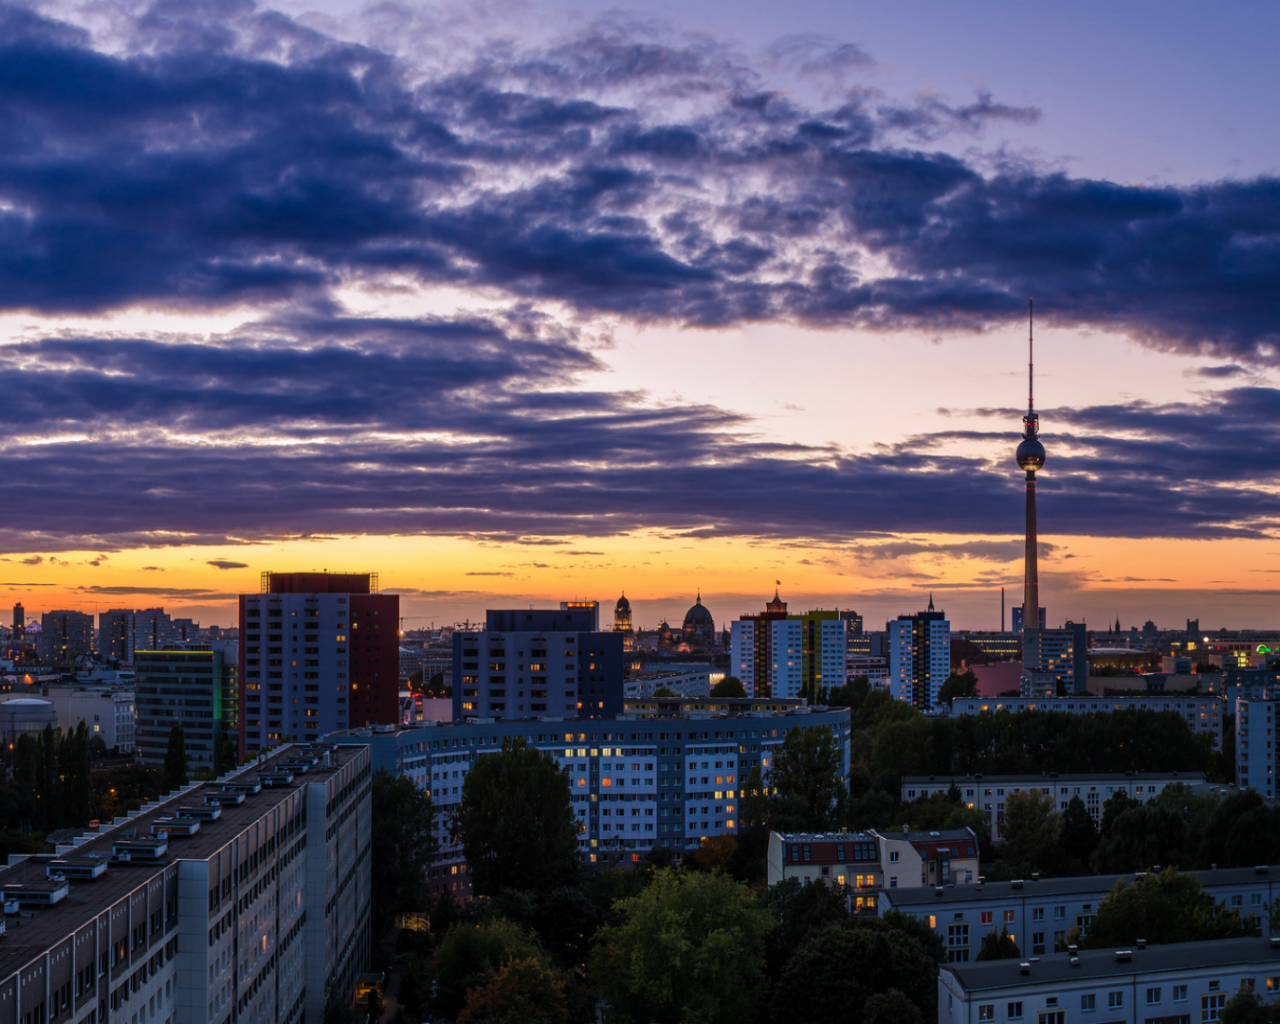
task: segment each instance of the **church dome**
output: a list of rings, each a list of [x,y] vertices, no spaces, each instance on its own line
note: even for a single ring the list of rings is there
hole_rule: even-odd
[[[683,623],[686,628],[713,625],[713,618],[710,612],[701,602],[700,593],[695,603],[687,612]]]
[[[616,612],[620,613],[625,612],[630,612],[631,607],[628,599],[623,594],[619,599],[616,605]]]

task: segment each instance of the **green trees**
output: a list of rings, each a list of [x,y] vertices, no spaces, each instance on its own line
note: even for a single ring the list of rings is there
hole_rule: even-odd
[[[1020,951],[1013,937],[1008,934],[1007,929],[1002,926],[999,932],[994,931],[989,932],[984,936],[980,950],[976,957],[977,961],[984,961],[1016,958],[1020,956]]]
[[[468,991],[490,983],[502,967],[509,962],[531,960],[545,964],[546,957],[538,943],[513,922],[497,918],[477,925],[459,924],[450,929],[443,938],[437,951],[435,970],[436,993],[434,1003],[436,1012],[451,1020],[456,1019],[466,1003]]]
[[[924,1021],[936,1020],[937,962],[907,933],[881,921],[872,920],[853,923],[848,927],[828,927],[806,942],[789,959],[774,990],[770,1007],[770,1024],[826,1024],[864,1021],[872,996],[896,990],[909,994]]]
[[[837,800],[841,794],[841,756],[830,730],[822,727],[793,728],[786,733],[783,743],[773,748],[773,759],[768,771],[768,781],[774,792],[773,818],[789,830],[822,831],[831,827]]]
[[[1010,864],[1029,864],[1039,869],[1050,865],[1059,858],[1058,838],[1061,827],[1061,816],[1054,808],[1054,801],[1050,795],[1034,791],[1009,794],[1006,800],[1005,816],[1001,825],[1001,832],[1005,839],[1004,859]]]
[[[496,895],[503,887],[526,888],[552,888],[562,884],[575,872],[579,825],[572,806],[568,776],[559,769],[554,760],[529,746],[523,739],[506,738],[498,753],[481,756],[467,774],[453,825],[460,838],[471,874],[472,890],[478,895]]]
[[[1086,874],[1098,842],[1097,828],[1083,801],[1076,795],[1071,798],[1066,809],[1062,814],[1060,837],[1063,851],[1072,862],[1071,867],[1073,873]]]
[[[747,696],[744,685],[736,676],[728,675],[711,688],[710,696],[717,699],[738,698],[743,698]]]
[[[470,990],[467,994],[464,1007],[457,1017],[457,1024],[566,1024],[569,1018],[565,994],[565,983],[558,973],[534,957],[509,960],[490,973],[487,982]]]
[[[1254,991],[1241,990],[1227,1002],[1218,1019],[1223,1024],[1280,1024],[1280,1003],[1267,1003]]]
[[[1246,936],[1252,934],[1252,925],[1244,921],[1238,911],[1216,903],[1194,876],[1168,867],[1157,874],[1150,874],[1132,884],[1118,881],[1112,891],[1099,905],[1097,913],[1081,943],[1086,948],[1108,948],[1131,944],[1141,937],[1153,943],[1171,943]]]
[[[601,929],[588,971],[608,1007],[605,1017],[608,1024],[723,1024],[752,1019],[764,986],[764,941],[773,924],[769,914],[757,906],[748,888],[723,875],[684,872],[660,870],[642,893],[614,905],[621,922]]]
[[[955,698],[977,697],[977,677],[971,668],[962,673],[952,672],[939,689],[938,700],[950,706]]]
[[[169,734],[163,769],[163,787],[168,791],[172,791],[187,783],[188,768],[184,732],[180,724],[174,723]]]
[[[373,774],[371,789],[372,818],[371,875],[372,914],[375,939],[383,934],[398,913],[427,909],[431,902],[426,872],[438,849],[438,841],[433,832],[435,814],[431,798],[408,777],[394,776],[384,768]]]

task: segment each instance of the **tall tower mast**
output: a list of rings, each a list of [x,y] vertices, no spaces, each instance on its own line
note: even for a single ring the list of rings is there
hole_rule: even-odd
[[[1033,299],[1029,299],[1029,314],[1028,409],[1023,418],[1023,439],[1017,449],[1016,458],[1019,466],[1025,471],[1026,489],[1026,513],[1023,623],[1024,671],[1039,669],[1039,608],[1036,497],[1035,489],[1036,473],[1045,463],[1045,449],[1039,439],[1038,420],[1034,407],[1034,320]]]

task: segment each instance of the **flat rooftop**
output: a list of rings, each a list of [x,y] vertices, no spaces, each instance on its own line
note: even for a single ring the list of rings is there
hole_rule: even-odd
[[[927,784],[973,782],[1000,784],[1042,783],[1046,785],[1079,782],[1084,783],[1142,781],[1161,779],[1174,779],[1203,782],[1206,776],[1201,772],[1172,771],[1168,772],[1115,772],[1026,774],[918,775],[902,776],[902,785],[923,785]]]
[[[225,777],[170,794],[156,804],[119,823],[101,826],[97,833],[85,831],[91,838],[60,856],[67,858],[99,853],[110,862],[107,872],[95,880],[68,879],[69,895],[56,905],[32,910],[24,907],[18,915],[7,917],[7,932],[0,940],[0,978],[6,977],[156,876],[162,874],[168,865],[184,859],[206,859],[234,836],[308,782],[317,781],[361,754],[364,745],[334,748],[330,767],[312,767],[285,786],[264,787],[237,806],[225,806],[217,821],[201,821],[199,831],[192,837],[170,836],[167,855],[158,861],[111,862],[112,843],[132,837],[150,837],[152,823],[176,814],[180,805],[203,804],[205,793],[217,792],[225,782],[254,780],[260,772],[299,755],[299,745],[282,748],[263,762],[250,764]],[[0,885],[47,881],[47,864],[55,857],[43,855],[0,869]]]
[[[1265,936],[1172,944],[1122,947],[1130,954],[1128,959],[1117,959],[1116,949],[1082,950],[1077,954],[1079,962],[1073,966],[1070,953],[1058,953],[1037,958],[1022,958],[966,964],[942,964],[942,970],[953,973],[964,990],[972,992],[1041,984],[1052,986],[1082,980],[1100,980],[1176,970],[1197,968],[1230,970],[1234,968],[1267,965],[1269,970],[1280,961],[1280,950]],[[1029,974],[1021,974],[1021,963],[1029,964]]]
[[[894,907],[918,912],[923,906],[1011,898],[1043,899],[1110,891],[1119,880],[1131,884],[1140,876],[1133,874],[1112,874],[1108,875],[1032,879],[1028,878],[1020,882],[994,882],[945,886],[939,894],[934,886],[887,890],[885,896]],[[1280,884],[1280,866],[1268,866],[1261,869],[1257,867],[1201,870],[1191,872],[1204,887],[1231,886],[1243,887],[1261,880],[1270,880]]]

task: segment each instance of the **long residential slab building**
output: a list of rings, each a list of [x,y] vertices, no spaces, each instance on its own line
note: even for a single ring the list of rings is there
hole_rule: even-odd
[[[1085,1021],[1101,1024],[1186,1024],[1219,1021],[1230,998],[1240,991],[1254,991],[1265,1004],[1274,1004],[1280,987],[1280,940],[1256,937],[1169,944],[1139,944],[1119,949],[1069,951],[1049,956],[943,965],[938,980],[938,1024],[1006,1024],[1062,1024]]]
[[[1119,882],[1133,884],[1147,875],[1143,873],[1017,880],[964,885],[887,889],[879,894],[879,913],[895,910],[922,919],[944,940],[948,963],[963,963],[975,960],[985,934],[1007,930],[1025,956],[1041,956],[1065,949],[1068,933],[1076,927],[1086,934],[1099,905]],[[1269,905],[1280,896],[1280,865],[1239,868],[1222,868],[1190,872],[1214,900],[1236,910],[1260,927],[1265,926]]]
[[[210,782],[187,786],[159,802],[62,845],[54,855],[15,856],[0,872],[0,895],[8,911],[0,945],[0,1024],[140,1024],[321,1023],[329,988],[348,999],[369,956],[371,770],[368,748],[361,746],[287,746],[266,759]]]
[[[1222,750],[1224,720],[1229,708],[1227,700],[1220,694],[1188,695],[1161,693],[1138,696],[1107,696],[1101,697],[1079,694],[1063,697],[991,697],[957,698],[952,702],[951,715],[971,715],[997,711],[1022,712],[1048,711],[1076,715],[1122,712],[1128,710],[1144,710],[1175,713],[1185,720],[1194,734],[1210,736],[1214,749]]]
[[[830,731],[839,754],[841,776],[846,782],[849,768],[850,716],[848,708],[803,707],[800,701],[736,699],[654,699],[634,702],[628,714],[612,719],[555,718],[421,723],[410,727],[348,732],[340,740],[370,744],[373,768],[407,776],[431,795],[437,813],[440,856],[430,870],[431,893],[463,899],[471,892],[461,846],[453,841],[446,823],[460,801],[467,773],[481,756],[498,751],[504,739],[517,736],[553,758],[570,776],[572,799],[582,829],[579,846],[583,861],[637,860],[655,846],[684,851],[696,848],[704,838],[738,832],[741,792],[753,768],[768,772],[775,749],[792,730],[815,726]]]
[[[901,798],[905,801],[946,793],[954,786],[967,806],[987,812],[992,841],[1001,841],[1000,827],[1003,820],[1007,798],[1015,793],[1038,792],[1052,797],[1056,809],[1065,811],[1073,797],[1080,798],[1096,824],[1100,821],[1105,802],[1120,791],[1140,803],[1145,803],[1171,785],[1179,784],[1204,788],[1207,780],[1202,772],[1116,772],[1086,773],[994,774],[903,776],[901,780]]]

